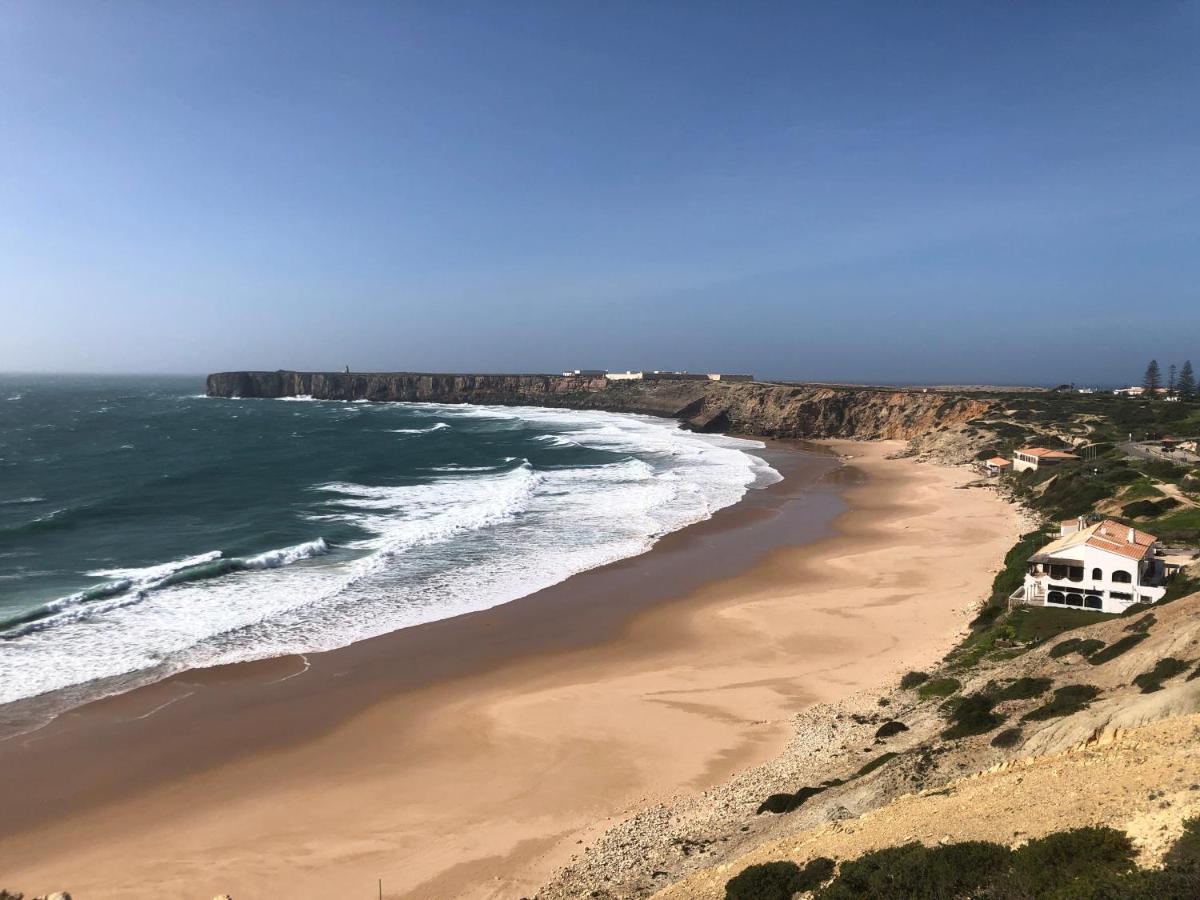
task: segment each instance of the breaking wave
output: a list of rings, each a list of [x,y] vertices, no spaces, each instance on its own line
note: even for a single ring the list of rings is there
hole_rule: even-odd
[[[187,669],[288,654],[329,650],[393,630],[495,606],[543,589],[583,571],[645,552],[663,535],[704,519],[739,500],[747,490],[779,480],[778,474],[752,453],[758,442],[684,431],[675,422],[642,416],[533,408],[379,404],[369,407],[372,424],[366,433],[448,433],[446,441],[387,443],[389,456],[403,451],[422,461],[387,478],[364,478],[352,452],[335,443],[328,480],[310,482],[288,511],[288,527],[331,535],[251,555],[235,556],[215,549],[148,566],[88,570],[97,583],[0,622],[0,642],[7,659],[0,669],[0,704],[85,684],[156,677]],[[328,430],[350,420],[350,404],[314,403],[304,410]],[[390,409],[403,418],[394,429],[379,429]],[[265,401],[230,401],[241,413]],[[294,417],[288,412],[285,434],[292,434]]]

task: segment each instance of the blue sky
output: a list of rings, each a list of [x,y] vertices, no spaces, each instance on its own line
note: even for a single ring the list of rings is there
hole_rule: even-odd
[[[726,369],[789,378],[926,382],[1111,382],[1136,379],[1151,355],[1166,363],[1200,355],[1200,3],[712,3],[708,2],[78,3],[6,2],[0,20],[0,370],[196,372],[234,368],[337,368],[454,371],[552,371],[567,367]]]

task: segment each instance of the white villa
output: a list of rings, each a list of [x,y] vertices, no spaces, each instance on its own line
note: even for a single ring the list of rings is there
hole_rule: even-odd
[[[1031,470],[1035,471],[1041,468],[1080,458],[1076,454],[1066,451],[1056,450],[1039,447],[1029,447],[1014,451],[1013,458],[1013,472],[1020,472]]]
[[[1161,547],[1155,536],[1108,519],[1090,525],[1082,518],[1061,523],[1061,536],[1030,557],[1024,583],[1011,598],[1014,603],[1097,610],[1116,614],[1135,604],[1149,604],[1161,599],[1166,590],[1168,567],[1154,552]]]

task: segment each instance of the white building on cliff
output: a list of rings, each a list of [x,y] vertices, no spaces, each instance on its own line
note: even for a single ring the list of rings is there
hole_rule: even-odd
[[[1108,519],[1088,526],[1082,518],[1061,523],[1061,536],[1030,557],[1023,587],[1012,597],[1013,601],[1027,604],[1096,610],[1108,613],[1119,613],[1135,604],[1149,604],[1161,599],[1166,590],[1167,567],[1155,552],[1159,545],[1155,536]]]

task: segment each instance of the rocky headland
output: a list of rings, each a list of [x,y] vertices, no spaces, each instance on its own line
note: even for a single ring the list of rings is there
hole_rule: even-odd
[[[603,376],[392,373],[334,373],[281,371],[218,372],[207,377],[207,394],[216,397],[267,398],[310,396],[316,399],[524,405],[648,414],[678,419],[687,427],[702,431],[741,433],[774,438],[911,439],[943,427],[955,426],[988,413],[995,404],[989,399],[932,391],[791,384],[683,380],[609,381]]]

